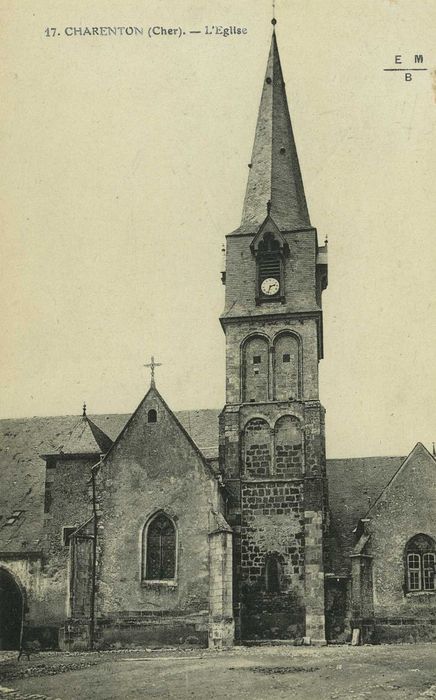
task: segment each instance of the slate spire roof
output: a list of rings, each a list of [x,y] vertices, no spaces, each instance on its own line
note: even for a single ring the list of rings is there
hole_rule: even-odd
[[[68,432],[64,435],[64,439],[58,447],[56,453],[65,455],[94,454],[102,454],[107,452],[113,444],[111,439],[86,415],[86,408],[84,405],[83,414]]]
[[[311,227],[297,153],[290,117],[275,31],[273,32],[258,116],[249,174],[243,209],[240,231],[256,232],[264,220],[268,211],[281,231],[299,230]]]

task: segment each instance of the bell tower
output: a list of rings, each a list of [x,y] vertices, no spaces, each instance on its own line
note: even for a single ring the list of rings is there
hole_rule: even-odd
[[[234,530],[234,598],[237,635],[240,639],[309,637],[312,642],[325,643],[324,606],[324,551],[327,505],[324,422],[324,410],[318,397],[318,364],[323,355],[323,337],[321,295],[327,284],[327,248],[318,246],[317,233],[310,221],[290,117],[274,27],[263,86],[240,227],[226,237],[225,307],[220,319],[226,338],[226,404],[220,416],[220,465],[229,496],[227,517]]]

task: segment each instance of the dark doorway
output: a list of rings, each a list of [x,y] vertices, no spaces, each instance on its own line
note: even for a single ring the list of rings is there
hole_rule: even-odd
[[[325,610],[326,638],[329,643],[344,643],[349,641],[350,632],[349,623],[346,618],[348,605],[347,604],[349,583],[346,578],[339,578],[328,579],[325,592]]]
[[[18,650],[20,646],[20,641],[23,609],[23,598],[20,589],[11,574],[4,569],[0,568],[0,650]]]

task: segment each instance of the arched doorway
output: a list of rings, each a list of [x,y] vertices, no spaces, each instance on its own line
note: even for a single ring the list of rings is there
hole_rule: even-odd
[[[23,595],[13,576],[5,568],[0,568],[0,650],[16,650],[20,648],[23,608]]]

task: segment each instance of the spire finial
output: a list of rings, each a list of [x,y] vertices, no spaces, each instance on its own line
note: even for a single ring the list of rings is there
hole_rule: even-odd
[[[87,406],[86,408],[86,404],[84,401],[83,406],[83,411],[82,416],[85,417],[87,416],[86,412]]]
[[[268,200],[267,205],[267,214],[269,215],[271,211],[271,207],[272,205],[271,200]]]
[[[151,357],[151,362],[147,364],[144,365],[145,367],[150,368],[151,372],[151,376],[150,385],[151,387],[155,387],[155,368],[161,366],[162,366],[162,364],[154,361],[154,356]]]
[[[271,20],[271,24],[273,25],[273,31],[275,31],[275,26],[277,23],[277,21],[275,15],[275,0],[272,0],[272,12],[273,16]]]

